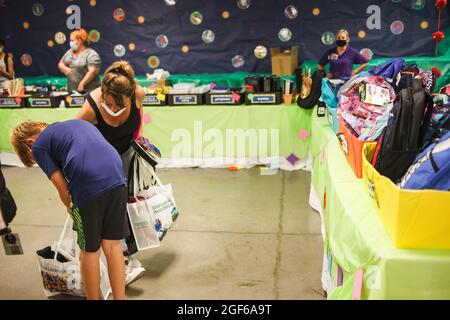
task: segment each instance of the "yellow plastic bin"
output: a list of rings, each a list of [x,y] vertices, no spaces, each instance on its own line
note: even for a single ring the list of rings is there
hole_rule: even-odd
[[[450,249],[450,192],[437,191],[433,190],[406,190],[398,188],[391,180],[379,174],[373,167],[371,163],[376,146],[376,143],[367,143],[363,149],[363,179],[365,187],[368,191],[376,207],[380,217],[390,237],[397,248],[419,249]]]

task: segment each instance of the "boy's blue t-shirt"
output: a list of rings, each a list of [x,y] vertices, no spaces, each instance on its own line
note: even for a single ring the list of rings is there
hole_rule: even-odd
[[[78,207],[83,203],[105,192],[117,187],[126,185],[121,158],[116,150],[108,143],[95,126],[85,120],[70,120],[53,124],[41,132],[32,147],[33,156],[36,162],[46,174],[50,178],[55,171],[61,170],[68,181],[69,190],[74,205]]]
[[[352,76],[353,66],[355,64],[359,65],[364,64],[369,61],[355,49],[349,46],[344,53],[340,56],[338,55],[336,46],[335,48],[328,49],[319,61],[319,65],[324,66],[330,63],[330,72],[333,76],[333,78],[340,79],[347,79]]]

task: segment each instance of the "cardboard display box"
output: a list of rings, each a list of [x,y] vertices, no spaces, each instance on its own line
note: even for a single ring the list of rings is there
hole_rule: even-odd
[[[85,101],[85,96],[69,96],[67,97],[66,98],[66,108],[77,108],[82,107]]]
[[[159,100],[157,94],[146,94],[143,101],[143,106],[151,107],[154,106],[166,106],[167,104],[167,94],[165,97],[166,99],[164,100]]]
[[[27,106],[27,97],[0,97],[0,108],[23,108]]]
[[[245,100],[247,105],[280,105],[282,102],[282,93],[280,92],[273,92],[271,93],[246,93],[246,95]]]
[[[284,52],[280,52],[280,48],[271,48],[270,50],[271,54],[272,74],[277,76],[281,76],[292,75],[298,67],[298,54],[299,46],[295,46],[290,49]]]
[[[395,247],[403,249],[425,249],[450,250],[450,214],[450,192],[434,190],[412,190],[400,189],[388,178],[379,174],[371,164],[377,143],[368,143],[364,145],[362,158],[363,160],[363,170],[364,186],[369,194],[383,224]]]
[[[203,105],[204,103],[204,94],[169,94],[168,97],[168,104],[171,106],[176,106],[195,105]]]

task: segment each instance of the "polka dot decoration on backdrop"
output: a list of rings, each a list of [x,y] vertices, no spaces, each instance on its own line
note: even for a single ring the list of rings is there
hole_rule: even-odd
[[[420,24],[420,28],[425,30],[426,29],[430,28],[429,27],[429,23],[426,21],[422,21]]]
[[[319,8],[315,8],[312,10],[312,14],[315,16],[321,15],[320,14],[320,9]]]
[[[199,25],[201,24],[203,20],[203,16],[200,12],[196,11],[194,12],[192,12],[190,16],[190,20],[191,24],[195,25]]]
[[[426,0],[412,0],[411,3],[411,5],[412,9],[417,10],[421,10],[425,7],[426,3]]]
[[[29,22],[25,21],[24,23],[23,21],[23,28],[25,29],[29,29],[30,25]]]
[[[160,48],[164,48],[168,45],[169,41],[166,35],[158,35],[155,40],[156,46]]]
[[[88,37],[89,41],[94,42],[92,43],[97,43],[100,39],[100,32],[97,30],[93,29],[89,31]]]
[[[367,48],[360,50],[361,55],[363,55],[367,60],[371,60],[373,57],[373,53],[371,49]]]
[[[222,18],[225,19],[229,19],[230,17],[230,12],[228,11],[223,11],[222,14]]]
[[[130,51],[134,51],[136,48],[136,47],[135,43],[129,43],[128,48]]]
[[[284,15],[289,19],[295,19],[298,15],[298,10],[295,6],[291,5],[290,5],[286,7],[284,11]]]
[[[160,61],[158,57],[156,56],[150,56],[148,59],[148,64],[150,68],[154,69],[159,67],[160,63]]]
[[[203,31],[202,36],[202,41],[207,44],[213,43],[215,39],[215,35],[213,31],[208,29],[208,30]]]
[[[47,45],[47,46],[51,48],[52,47],[54,46],[54,41],[52,40],[48,40]]]
[[[358,32],[358,36],[360,39],[364,39],[366,36],[366,32],[362,30]]]
[[[190,49],[189,46],[185,45],[183,45],[181,49],[182,52],[184,53],[188,53]]]
[[[21,61],[23,65],[27,67],[30,66],[31,66],[32,62],[32,56],[30,55],[31,54],[25,53],[21,56]]]
[[[256,58],[260,59],[264,59],[267,55],[267,49],[266,47],[262,45],[258,45],[254,50],[254,55],[255,53]]]
[[[333,44],[334,44],[335,40],[335,34],[333,32],[329,32],[329,31],[322,34],[321,40],[323,44],[329,46]]]
[[[250,6],[250,0],[237,0],[237,6],[241,9],[248,9]]]
[[[240,55],[235,55],[232,59],[232,65],[234,68],[238,68],[242,67],[245,63],[245,62],[244,58]]]
[[[125,12],[122,8],[118,8],[113,11],[113,16],[116,21],[121,22],[125,19]]]
[[[282,28],[279,32],[278,34],[278,38],[283,42],[285,42],[289,41],[292,37],[292,33],[290,29],[286,28]]]
[[[57,44],[61,45],[65,43],[67,39],[66,40],[66,35],[62,32],[57,32],[54,37],[55,41]]]
[[[90,0],[90,6],[95,7],[97,3],[96,0]]]
[[[71,10],[70,6],[66,8],[66,14],[70,15],[71,13],[72,15],[72,8]]]
[[[397,20],[397,21],[392,22],[391,26],[390,27],[390,31],[395,35],[399,35],[403,33],[404,29],[404,25],[402,21]]]
[[[145,21],[145,17],[143,16],[139,16],[138,19],[138,23],[143,24]]]
[[[32,10],[34,15],[37,16],[41,16],[44,12],[44,8],[42,4],[40,3],[37,3],[33,4]]]
[[[123,57],[126,53],[126,48],[121,44],[117,44],[114,48],[114,50],[113,51],[115,56],[119,58]]]
[[[165,4],[169,6],[173,6],[176,5],[176,0],[165,0]]]

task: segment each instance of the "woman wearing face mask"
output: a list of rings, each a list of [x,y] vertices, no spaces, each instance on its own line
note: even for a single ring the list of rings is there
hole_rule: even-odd
[[[6,45],[4,41],[0,39],[0,89],[6,89],[7,87],[7,82],[12,79],[14,78],[14,69],[13,58],[12,54],[7,52],[6,49]]]
[[[336,47],[327,50],[319,61],[318,70],[324,70],[326,65],[330,63],[330,73],[327,74],[327,78],[334,79],[348,80],[348,79],[362,71],[368,64],[368,60],[355,49],[349,46],[350,40],[349,33],[346,29],[341,29],[336,34]],[[353,70],[355,64],[360,66]]]
[[[127,61],[117,61],[107,68],[101,83],[101,87],[94,90],[87,94],[86,101],[77,116],[77,118],[85,120],[95,125],[106,139],[118,152],[121,157],[126,178],[134,150],[131,145],[133,138],[141,135],[141,125],[143,117],[143,110],[142,105],[145,94],[143,88],[136,83],[134,77],[134,70]],[[145,270],[137,259],[131,259],[127,262],[126,273],[126,283],[127,285],[133,281],[142,274]]]
[[[83,28],[72,32],[70,36],[70,49],[63,56],[58,65],[59,70],[68,78],[68,84],[67,88],[69,92],[75,90],[81,93],[90,91],[96,88],[101,84],[98,75],[101,65],[101,59],[97,52],[91,48],[86,47],[89,43],[88,34]]]

